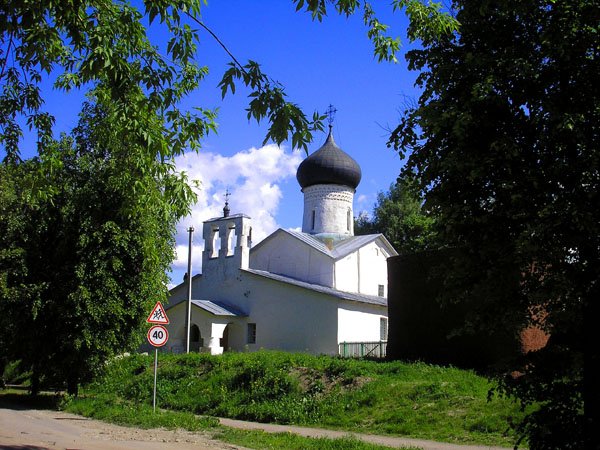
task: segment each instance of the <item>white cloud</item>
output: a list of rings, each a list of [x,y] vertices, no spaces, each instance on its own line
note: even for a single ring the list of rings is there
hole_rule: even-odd
[[[357,216],[362,212],[366,212],[370,215],[374,208],[376,203],[377,195],[373,193],[367,194],[360,194],[356,199],[356,206],[354,210],[354,215]]]
[[[192,252],[192,273],[200,273],[202,244],[202,223],[208,219],[222,216],[226,190],[230,191],[229,206],[232,214],[243,213],[252,218],[253,244],[256,244],[278,228],[276,217],[279,204],[282,198],[281,183],[290,177],[294,177],[298,166],[302,159],[300,152],[286,153],[281,147],[272,144],[259,148],[250,148],[228,157],[209,152],[189,152],[175,159],[178,170],[186,172],[189,180],[199,180],[200,186],[196,191],[198,196],[197,203],[193,206],[191,215],[181,220],[177,227],[176,244],[177,258],[172,267],[174,272],[172,276],[176,283],[180,282],[183,273],[187,270],[188,248],[188,229],[191,225],[195,228]]]

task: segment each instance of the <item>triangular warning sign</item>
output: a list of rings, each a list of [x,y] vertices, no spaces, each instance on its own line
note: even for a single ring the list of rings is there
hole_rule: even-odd
[[[160,324],[168,324],[169,320],[166,314],[165,310],[160,301],[158,301],[146,321],[147,323]]]

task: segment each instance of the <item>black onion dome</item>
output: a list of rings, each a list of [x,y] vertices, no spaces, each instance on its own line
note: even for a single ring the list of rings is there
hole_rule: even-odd
[[[297,173],[297,179],[302,189],[317,184],[337,184],[351,187],[355,190],[360,182],[362,174],[360,167],[356,161],[336,145],[331,130],[323,146],[305,159],[298,168]]]

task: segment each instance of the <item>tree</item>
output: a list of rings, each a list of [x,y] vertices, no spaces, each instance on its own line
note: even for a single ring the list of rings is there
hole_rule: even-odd
[[[417,106],[407,111],[389,142],[409,159],[402,175],[418,183],[427,207],[437,218],[434,228],[445,248],[455,249],[445,268],[445,301],[464,302],[471,312],[468,322],[488,331],[501,326],[516,333],[534,321],[552,336],[544,349],[523,355],[497,374],[502,392],[516,395],[524,406],[538,405],[519,428],[528,437],[530,448],[598,448],[597,427],[598,414],[597,355],[584,352],[585,342],[596,342],[590,322],[598,317],[598,286],[600,275],[599,155],[600,103],[598,27],[600,12],[596,1],[584,0],[564,2],[551,0],[476,2],[457,0],[452,4],[461,28],[458,33],[422,40],[423,48],[408,53],[410,68],[421,71],[417,83],[424,89]]]
[[[164,298],[167,270],[173,258],[174,226],[188,204],[168,197],[168,191],[177,185],[176,175],[167,174],[160,178],[138,169],[136,159],[111,147],[127,145],[127,132],[114,125],[103,122],[109,108],[87,103],[79,126],[70,137],[65,136],[45,151],[57,153],[51,158],[56,162],[51,173],[39,174],[43,165],[37,158],[15,166],[2,166],[2,180],[11,194],[0,206],[3,218],[8,217],[0,248],[3,279],[0,295],[0,310],[3,329],[9,328],[2,338],[7,354],[32,370],[32,391],[37,392],[41,385],[61,386],[64,382],[70,393],[76,394],[79,383],[88,380],[101,369],[105,360],[115,354],[139,346],[141,320],[151,304]],[[45,198],[27,199],[32,193],[31,181],[44,184]],[[135,143],[125,146],[135,150]]]
[[[0,97],[0,143],[6,148],[5,160],[15,162],[20,159],[19,140],[23,133],[21,125],[23,118],[30,129],[37,130],[40,153],[51,136],[54,117],[43,111],[43,98],[40,86],[45,76],[56,76],[55,87],[66,91],[76,88],[88,89],[103,85],[114,106],[115,119],[125,123],[144,146],[148,155],[168,159],[190,148],[196,149],[205,133],[215,130],[215,112],[198,107],[189,112],[178,108],[181,100],[197,89],[208,69],[194,61],[199,32],[189,24],[209,29],[200,19],[200,4],[197,0],[171,1],[145,0],[143,12],[126,1],[103,2],[89,1],[70,3],[42,0],[4,3],[0,13],[0,79],[4,85]],[[269,117],[271,124],[267,136],[279,143],[291,136],[294,146],[305,148],[312,137],[311,131],[322,128],[318,114],[313,115],[312,123],[294,104],[286,101],[283,87],[262,73],[258,64],[251,61],[243,66],[235,60],[233,73],[224,78],[223,92],[235,89],[233,79],[238,79],[253,90],[249,96],[259,99],[249,105],[249,116],[259,120]],[[141,21],[146,17],[151,25],[157,21],[167,30],[167,42],[154,43]],[[159,52],[159,44],[166,45],[166,55]]]
[[[434,219],[425,212],[422,207],[422,201],[412,186],[406,180],[400,179],[390,186],[390,190],[386,193],[380,192],[373,210],[373,217],[371,218],[364,214],[359,215],[355,222],[355,234],[362,234],[383,233],[397,251],[401,254],[413,253],[429,249],[434,247],[434,236],[432,231]]]

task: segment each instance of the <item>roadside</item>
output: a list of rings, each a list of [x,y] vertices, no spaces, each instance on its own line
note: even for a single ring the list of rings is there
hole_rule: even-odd
[[[190,432],[185,430],[143,429],[120,426],[64,412],[51,410],[20,409],[0,408],[0,449],[10,450],[25,449],[37,450],[52,449],[120,450],[131,449],[158,450],[172,449],[175,445],[178,450],[230,450],[243,448],[213,439],[210,433],[200,432]],[[426,450],[507,450],[501,447],[457,445],[417,439],[362,434],[314,428],[284,425],[267,424],[227,419],[219,419],[223,426],[246,430],[260,430],[270,433],[291,433],[313,438],[342,438],[350,435],[363,441],[393,448],[404,447],[414,447]]]
[[[160,429],[139,429],[115,425],[64,412],[49,410],[15,409],[0,408],[0,449],[7,450],[27,449],[32,450],[78,449],[93,450],[164,450],[176,448],[180,450],[230,450],[243,448],[215,440],[207,433]]]
[[[420,448],[424,450],[509,450],[505,447],[498,447],[475,445],[461,445],[442,443],[426,440],[389,436],[373,435],[315,428],[302,427],[298,426],[269,424],[243,421],[224,418],[219,418],[221,425],[246,430],[261,430],[270,433],[292,433],[307,437],[316,438],[324,437],[333,439],[351,436],[360,440],[371,443],[386,446],[393,448],[408,447]]]

